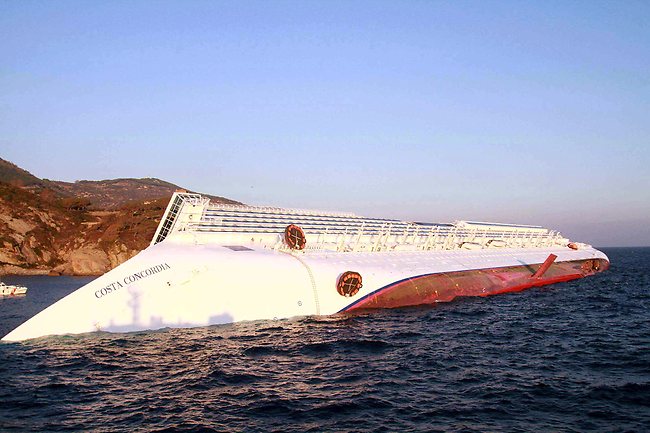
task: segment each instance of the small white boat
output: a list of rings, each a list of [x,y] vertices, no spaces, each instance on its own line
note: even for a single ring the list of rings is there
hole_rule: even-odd
[[[25,295],[27,291],[26,287],[18,285],[8,285],[0,281],[0,296],[6,296]]]

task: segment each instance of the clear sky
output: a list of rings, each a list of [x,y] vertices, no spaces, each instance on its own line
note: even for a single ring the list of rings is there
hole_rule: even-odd
[[[443,2],[439,1],[225,1],[0,1],[0,155],[40,177],[67,181],[124,177],[157,177],[191,189],[257,204],[351,211],[364,215],[432,221],[467,219],[540,224],[558,229],[572,238],[599,246],[650,245],[650,1]]]

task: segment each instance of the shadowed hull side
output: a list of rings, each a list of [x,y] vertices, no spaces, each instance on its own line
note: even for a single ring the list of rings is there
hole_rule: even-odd
[[[529,288],[574,280],[598,273],[609,269],[609,262],[601,258],[554,263],[539,277],[532,276],[543,264],[504,267],[421,275],[398,281],[373,292],[344,308],[341,312],[365,309],[394,308],[429,304],[451,301],[457,297],[486,296],[522,291]]]

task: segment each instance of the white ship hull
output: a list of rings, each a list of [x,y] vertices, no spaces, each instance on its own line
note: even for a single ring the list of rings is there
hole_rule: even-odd
[[[149,247],[135,257],[69,295],[35,316],[4,337],[2,341],[16,341],[54,334],[74,334],[98,331],[125,332],[160,329],[170,327],[195,327],[249,320],[269,320],[310,315],[327,315],[359,308],[382,308],[449,301],[457,296],[483,296],[584,277],[606,269],[610,263],[604,253],[585,245],[575,250],[561,245],[472,249],[462,248],[462,242],[454,249],[413,249],[404,251],[394,246],[389,250],[366,251],[359,247],[352,251],[344,252],[319,248],[301,251],[278,247],[245,234],[197,234],[197,230],[185,230],[178,227],[167,238]],[[354,271],[363,277],[362,287],[348,296],[337,291],[337,282],[345,271]],[[546,260],[548,269],[539,269]]]

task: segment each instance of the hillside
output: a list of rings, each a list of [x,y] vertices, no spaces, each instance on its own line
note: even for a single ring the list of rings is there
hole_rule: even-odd
[[[41,274],[96,275],[104,273],[132,257],[148,245],[172,193],[181,187],[158,179],[121,179],[97,181],[82,181],[71,183],[41,179],[7,161],[0,159],[0,274]],[[214,202],[239,203],[232,200],[210,196]]]
[[[39,178],[10,162],[0,158],[0,182],[7,183],[39,194],[47,189],[58,198],[72,198],[81,200],[87,203],[88,208],[101,210],[116,209],[130,202],[155,199],[163,197],[170,197],[176,191],[185,188],[156,178],[132,178],[112,179],[96,181],[82,180],[74,182],[66,182]],[[239,202],[222,197],[202,194],[216,203],[223,203],[240,204]]]
[[[24,187],[43,187],[44,184],[43,180],[38,178],[27,171],[4,159],[0,158],[0,182],[7,183],[15,186]]]

